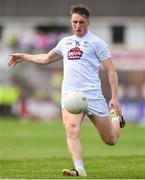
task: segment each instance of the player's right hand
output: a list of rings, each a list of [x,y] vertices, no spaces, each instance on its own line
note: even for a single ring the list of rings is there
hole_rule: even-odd
[[[13,53],[15,54],[11,54],[8,62],[8,66],[13,67],[18,63],[19,63],[23,61],[23,54],[19,53]]]

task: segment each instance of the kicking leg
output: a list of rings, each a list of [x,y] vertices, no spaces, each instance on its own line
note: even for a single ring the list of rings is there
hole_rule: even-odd
[[[93,123],[97,129],[101,137],[101,138],[106,144],[113,145],[116,143],[120,135],[120,129],[119,122],[117,121],[113,121],[113,123],[110,117],[102,117],[90,116],[90,118]]]

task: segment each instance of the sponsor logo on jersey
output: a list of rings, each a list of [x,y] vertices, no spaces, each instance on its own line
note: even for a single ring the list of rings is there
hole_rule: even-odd
[[[68,60],[78,60],[82,57],[83,51],[81,51],[79,47],[77,47],[70,49],[68,52]]]

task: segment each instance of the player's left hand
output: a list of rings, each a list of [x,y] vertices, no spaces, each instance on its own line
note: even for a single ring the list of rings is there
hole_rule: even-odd
[[[112,98],[109,103],[109,107],[113,107],[117,113],[117,114],[121,115],[122,113],[121,108],[119,102],[117,98]]]

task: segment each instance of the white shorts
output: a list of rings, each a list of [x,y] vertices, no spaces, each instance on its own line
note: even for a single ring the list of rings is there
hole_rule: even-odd
[[[88,104],[87,110],[85,112],[87,116],[91,116],[92,115],[100,117],[105,117],[109,116],[109,111],[107,103],[103,95],[102,96],[102,92],[99,90],[84,90],[82,91],[81,89],[81,93],[82,92],[87,96]],[[61,103],[61,107],[64,108],[63,98],[63,94],[62,96]]]

